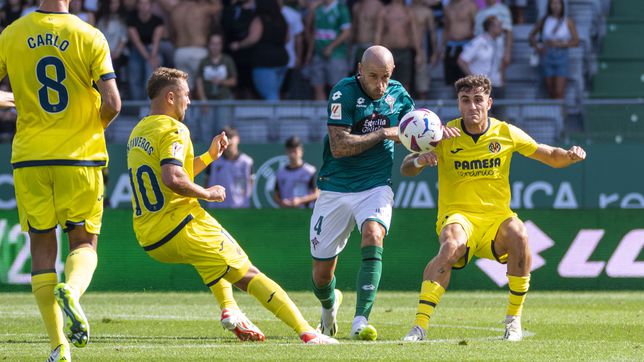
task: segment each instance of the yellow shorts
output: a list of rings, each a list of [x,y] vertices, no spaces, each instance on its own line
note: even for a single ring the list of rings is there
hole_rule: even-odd
[[[154,249],[146,251],[151,257],[161,262],[168,263],[190,264],[194,266],[202,278],[203,282],[209,287],[215,284],[222,278],[234,283],[240,280],[247,272],[251,264],[246,254],[234,238],[205,210],[201,209],[192,213],[193,219],[189,222],[173,237],[169,241]]]
[[[65,166],[32,166],[13,169],[14,183],[17,203],[22,230],[37,233],[45,233],[54,229],[59,223],[66,231],[76,226],[84,225],[87,232],[94,234],[100,233],[103,210],[104,184],[103,185],[102,167]]]
[[[454,213],[439,217],[437,224],[437,232],[439,236],[443,228],[447,225],[456,223],[462,226],[467,236],[466,254],[453,265],[453,269],[463,269],[474,256],[498,261],[503,264],[507,263],[507,253],[502,255],[497,255],[494,248],[494,240],[501,224],[506,220],[513,217],[517,217],[517,213],[509,212],[505,214],[488,215],[486,214]]]

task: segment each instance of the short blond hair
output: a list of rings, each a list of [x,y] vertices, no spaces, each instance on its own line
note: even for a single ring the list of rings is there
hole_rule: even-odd
[[[187,80],[188,76],[186,72],[177,69],[162,67],[158,67],[152,74],[148,80],[147,85],[147,92],[149,99],[153,99],[158,96],[162,89],[168,86],[178,86],[181,80]]]
[[[487,76],[483,75],[468,75],[468,76],[461,78],[455,82],[454,86],[457,94],[463,91],[469,91],[481,88],[485,94],[491,94],[492,89],[492,85],[490,80]]]

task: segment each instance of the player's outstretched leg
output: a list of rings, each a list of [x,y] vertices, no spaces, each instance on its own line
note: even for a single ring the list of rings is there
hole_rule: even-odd
[[[369,245],[361,248],[362,259],[357,281],[357,296],[355,317],[352,323],[352,327],[350,335],[353,339],[368,340],[375,340],[377,337],[377,332],[374,326],[368,324],[368,318],[375,301],[382,270],[382,259],[383,247],[373,245]]]
[[[430,280],[426,280],[422,282],[418,307],[415,319],[415,324],[407,335],[402,339],[406,341],[420,341],[426,339],[426,332],[429,327],[430,318],[445,291],[445,289],[439,284]]]
[[[253,296],[277,317],[291,327],[300,337],[303,342],[309,344],[338,344],[337,340],[334,339],[315,331],[302,316],[299,310],[281,287],[276,283],[258,270],[253,268],[256,274],[248,281],[246,291]]]
[[[61,344],[52,350],[52,351],[49,357],[46,361],[47,362],[55,362],[62,361],[71,362],[71,357],[70,353],[69,346],[65,344]]]

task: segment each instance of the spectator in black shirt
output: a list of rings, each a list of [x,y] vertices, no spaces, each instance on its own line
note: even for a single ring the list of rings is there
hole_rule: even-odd
[[[130,92],[131,99],[139,100],[146,99],[145,89],[147,80],[152,73],[154,69],[160,66],[161,59],[159,56],[159,46],[164,30],[164,23],[162,19],[156,16],[151,13],[151,0],[139,0],[137,6],[137,11],[129,16],[127,20],[128,32],[130,44],[130,58],[128,64],[128,69]]]

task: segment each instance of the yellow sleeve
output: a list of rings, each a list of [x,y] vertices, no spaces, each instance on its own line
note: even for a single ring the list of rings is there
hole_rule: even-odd
[[[0,80],[1,80],[7,75],[6,62],[6,57],[7,53],[5,50],[5,46],[7,35],[7,31],[5,30],[4,32],[0,33]]]
[[[109,45],[105,37],[101,32],[97,30],[92,45],[92,61],[91,65],[92,79],[97,83],[99,79],[103,81],[116,78],[115,72],[113,68],[109,47]]]
[[[160,146],[160,165],[168,164],[168,163],[183,167],[186,162],[189,153],[190,141],[188,129],[177,127],[168,131],[161,137]]]
[[[538,146],[537,142],[525,132],[519,128],[513,125],[509,124],[509,130],[512,138],[514,142],[514,150],[525,156],[529,156],[533,154],[537,150]]]

